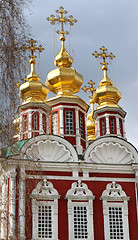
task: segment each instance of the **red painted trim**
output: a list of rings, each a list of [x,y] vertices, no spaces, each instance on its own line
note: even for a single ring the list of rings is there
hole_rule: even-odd
[[[67,111],[72,111],[73,113],[73,134],[69,134],[70,135],[76,135],[76,118],[75,109],[69,108],[64,108],[63,111],[63,118],[64,130],[64,134],[67,134],[68,135],[68,133],[66,133],[66,114],[65,116],[66,112]]]
[[[116,117],[114,116],[109,116],[109,122],[110,134],[117,134],[116,120]],[[114,133],[112,133],[111,124],[111,119],[114,119]]]
[[[34,112],[36,111],[32,112],[32,129],[35,130],[39,130],[39,112]],[[34,129],[34,114],[38,115],[37,116],[37,129]]]
[[[100,123],[100,136],[106,135],[106,119],[107,118],[103,117],[99,119]],[[102,120],[104,120],[105,134],[103,134],[102,127]]]
[[[28,107],[24,109],[21,110],[21,112],[22,112],[33,109],[40,109],[44,111],[46,114],[47,112],[44,108],[40,107],[35,107],[31,106],[29,107]]]
[[[60,105],[66,106],[73,106],[78,107],[85,112],[87,111],[80,106],[80,105],[73,103],[66,103],[62,102],[64,103],[59,103],[52,106],[50,107],[53,108],[59,106],[60,108]],[[61,106],[61,107],[62,107],[63,106]]]
[[[89,173],[89,177],[101,177],[105,178],[106,177],[121,178],[135,178],[135,175],[134,174],[130,174],[116,173],[96,173],[92,172],[94,173]]]
[[[28,113],[24,113],[26,114],[23,114],[23,132],[26,132],[28,129]],[[25,117],[27,117],[27,126],[25,128]]]
[[[39,172],[41,171],[36,171],[26,170],[26,172],[25,170],[26,174],[31,175],[45,175],[60,176],[72,176],[72,172],[68,172],[54,171],[43,171]]]
[[[109,114],[113,114],[117,115],[117,114],[121,116],[122,117],[123,117],[120,113],[116,111],[117,112],[113,111],[104,111],[106,112],[98,113],[97,116],[98,117],[102,115]]]
[[[119,118],[119,127],[121,136],[124,137],[123,130],[123,123],[121,118]]]
[[[82,115],[83,123],[83,139],[87,140],[86,139],[85,127],[85,123],[84,112],[83,114],[80,110],[79,112],[79,129],[80,127],[80,115]]]

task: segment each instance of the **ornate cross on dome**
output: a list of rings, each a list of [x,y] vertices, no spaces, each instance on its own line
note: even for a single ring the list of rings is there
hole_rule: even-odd
[[[103,52],[98,53],[96,50],[94,53],[91,54],[96,57],[95,58],[101,57],[103,60],[103,62],[100,62],[102,63],[100,64],[105,66],[109,64],[106,62],[106,58],[110,58],[112,61],[114,57],[115,59],[115,55],[113,55],[112,51],[109,55],[107,52],[108,49],[103,46],[99,49]]]
[[[73,26],[75,22],[76,24],[77,20],[72,17],[74,16],[70,15],[68,18],[66,15],[68,13],[62,6],[60,7],[59,8],[59,9],[55,11],[55,12],[60,15],[54,16],[53,14],[49,17],[47,18],[48,22],[49,20],[52,25],[53,25],[57,22],[59,24],[61,24],[61,30],[56,31],[57,34],[61,34],[60,40],[63,41],[65,41],[65,34],[69,34],[69,32],[64,30],[64,25],[68,23],[71,25],[69,26]]]
[[[96,88],[93,87],[94,83],[95,84],[91,79],[90,82],[87,83],[91,86],[87,88],[85,85],[82,89],[85,93],[86,92],[88,91],[92,94],[89,96],[92,100],[93,97],[93,94],[96,89]]]
[[[35,45],[36,41],[32,39],[30,39],[29,42],[29,46],[25,46],[25,44],[20,48],[24,50],[24,51],[28,50],[31,51],[31,56],[28,57],[32,58],[36,58],[36,55],[35,57],[34,53],[37,49],[40,53],[41,52],[45,49],[41,47],[43,46],[39,45],[38,47]]]

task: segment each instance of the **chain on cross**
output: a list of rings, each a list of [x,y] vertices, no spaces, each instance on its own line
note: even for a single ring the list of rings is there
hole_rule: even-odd
[[[91,86],[87,88],[86,86],[85,86],[81,89],[85,92],[89,91],[91,95],[89,96],[92,100],[93,96],[93,94],[96,90],[96,88],[94,88],[95,81],[94,83],[91,79],[90,82],[87,83]]]
[[[59,8],[59,9],[55,11],[57,14],[55,17],[53,14],[49,17],[47,19],[53,26],[56,23],[61,24],[61,30],[57,30],[56,32],[57,34],[61,34],[61,38],[60,39],[61,41],[65,41],[65,33],[66,35],[70,33],[69,32],[64,30],[64,25],[68,23],[69,23],[70,26],[73,26],[75,22],[76,24],[77,20],[72,17],[74,16],[70,15],[68,18],[66,15],[68,13],[62,6],[60,7]]]
[[[23,51],[29,50],[30,52],[31,50],[31,56],[28,57],[32,58],[36,58],[36,55],[35,57],[34,53],[37,49],[40,53],[41,52],[45,49],[41,47],[43,46],[39,45],[37,48],[36,43],[36,41],[32,39],[30,39],[29,42],[29,46],[25,46],[25,44],[20,48],[24,50]]]
[[[105,66],[109,64],[106,62],[106,58],[108,58],[112,60],[113,60],[114,57],[115,59],[115,55],[113,55],[112,51],[109,55],[107,52],[108,49],[103,46],[100,48],[101,52],[99,54],[96,50],[94,53],[91,54],[96,57],[95,58],[101,57],[103,60],[103,62],[100,62],[102,63],[100,64]]]

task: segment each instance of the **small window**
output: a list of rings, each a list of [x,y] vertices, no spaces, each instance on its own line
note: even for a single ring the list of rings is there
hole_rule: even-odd
[[[46,115],[44,113],[42,116],[42,127],[45,134],[46,132]]]
[[[38,238],[43,239],[47,239],[52,238],[52,208],[51,206],[43,205],[39,205],[38,208]]]
[[[34,130],[37,130],[38,117],[37,113],[34,113]]]
[[[83,115],[81,113],[79,117],[80,123],[80,133],[82,139],[84,137],[83,124]]]
[[[66,110],[65,115],[66,130],[66,134],[73,134],[74,133],[73,128],[73,111]]]
[[[122,207],[117,207],[118,206],[114,207],[109,207],[109,227],[110,235],[110,239],[124,239],[123,221],[123,216]]]
[[[27,115],[24,115],[23,118],[24,121],[23,126],[23,132],[27,131],[27,127],[28,123],[27,125],[28,122]]]
[[[100,121],[100,135],[102,136],[106,134],[106,124],[105,120],[106,122],[105,118],[101,118]]]
[[[58,112],[56,112],[52,114],[52,133],[56,135],[58,135]]]
[[[115,132],[115,119],[113,118],[111,118],[111,134],[114,134]]]
[[[88,237],[88,226],[87,221],[88,223],[87,211],[87,207],[85,206],[74,206],[74,239],[87,239]]]

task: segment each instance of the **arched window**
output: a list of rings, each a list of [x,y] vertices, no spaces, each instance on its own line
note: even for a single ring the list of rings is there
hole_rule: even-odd
[[[106,134],[106,121],[105,117],[104,117],[100,119],[100,135],[102,136]]]
[[[92,193],[88,188],[86,184],[80,181],[73,183],[70,190],[69,189],[66,195],[66,199],[68,200],[68,212],[69,232],[69,240],[79,240],[81,239],[94,240],[93,218],[93,201],[95,197],[94,197]]]
[[[112,240],[118,239],[119,240],[130,240],[129,235],[128,216],[128,204],[129,198],[122,189],[121,185],[120,185],[115,182],[111,182],[113,183],[107,184],[106,190],[102,193],[101,199],[103,202],[103,207],[104,223],[104,227],[105,239]]]
[[[32,129],[35,130],[39,130],[39,112],[33,112],[32,115]]]
[[[32,239],[40,239],[38,240],[45,239],[49,239],[53,240],[58,239],[58,200],[60,196],[55,188],[54,190],[53,184],[45,179],[44,180],[38,183],[36,187],[32,192],[31,196],[32,200]]]

